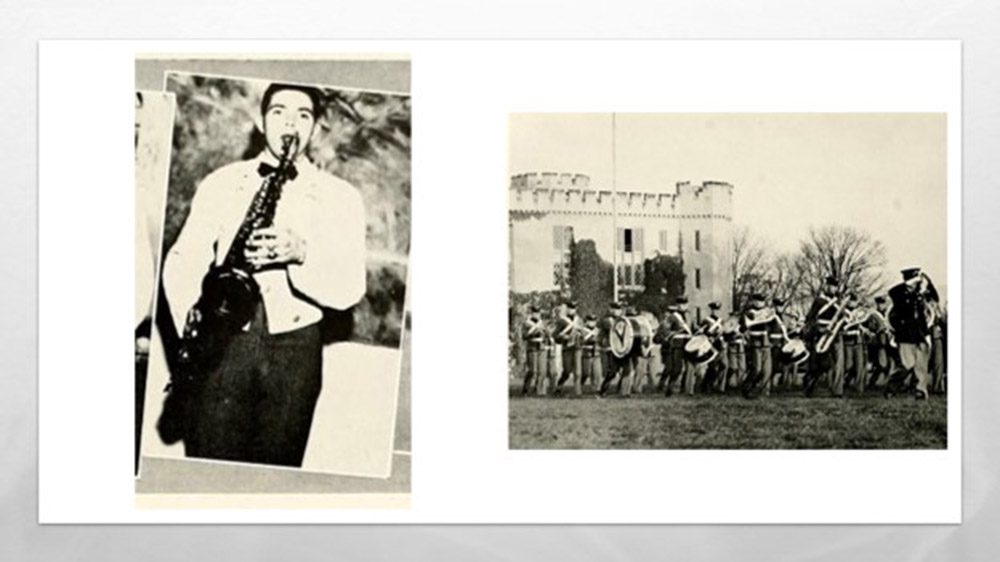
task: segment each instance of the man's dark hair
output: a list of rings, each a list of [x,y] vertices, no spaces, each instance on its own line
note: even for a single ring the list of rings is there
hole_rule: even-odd
[[[295,84],[279,83],[272,83],[268,87],[263,95],[260,108],[262,117],[266,113],[272,98],[276,93],[286,90],[295,90],[306,94],[311,100],[314,119],[318,120],[323,111],[323,93],[318,89],[313,87]]]

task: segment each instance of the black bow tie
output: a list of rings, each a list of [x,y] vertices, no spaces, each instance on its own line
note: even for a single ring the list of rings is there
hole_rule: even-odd
[[[262,177],[266,177],[278,172],[279,168],[271,165],[265,162],[261,162],[258,168],[258,174]],[[285,174],[288,180],[294,180],[297,176],[297,170],[294,164],[288,164]]]

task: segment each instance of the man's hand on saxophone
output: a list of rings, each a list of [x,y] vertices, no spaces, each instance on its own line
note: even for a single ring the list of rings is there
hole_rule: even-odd
[[[246,246],[245,257],[249,263],[257,270],[293,264],[304,264],[306,253],[306,245],[304,239],[289,229],[269,227],[255,230],[250,237]]]

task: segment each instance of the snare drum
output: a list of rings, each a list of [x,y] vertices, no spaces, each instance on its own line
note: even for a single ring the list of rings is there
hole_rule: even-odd
[[[694,364],[699,364],[706,363],[716,358],[717,352],[715,348],[708,337],[702,334],[698,334],[691,337],[684,347],[683,353],[686,360]]]
[[[800,339],[791,339],[781,347],[781,355],[783,362],[787,365],[797,365],[802,363],[808,359],[810,354],[804,341]]]

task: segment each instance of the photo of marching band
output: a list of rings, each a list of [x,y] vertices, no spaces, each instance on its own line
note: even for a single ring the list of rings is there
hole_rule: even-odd
[[[931,278],[945,278],[945,116],[907,114],[516,114],[511,116],[509,374],[510,448],[946,448],[947,331],[946,294]],[[666,188],[635,187],[675,167],[696,172],[713,167],[728,170],[731,181],[680,182]],[[534,172],[568,167],[589,172]]]

